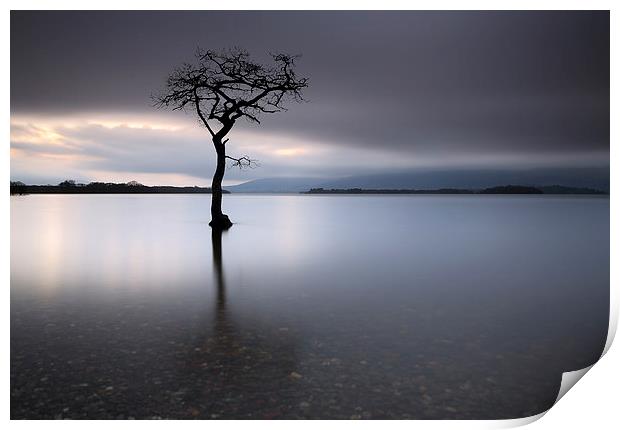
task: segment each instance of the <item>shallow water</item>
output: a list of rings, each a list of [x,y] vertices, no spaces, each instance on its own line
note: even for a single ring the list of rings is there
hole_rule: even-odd
[[[609,303],[609,198],[603,197],[491,196],[369,196],[225,195],[224,206],[236,225],[219,237],[210,231],[208,195],[35,195],[11,197],[11,418],[516,418],[538,413],[550,407],[557,395],[562,372],[590,365],[599,357],[606,339]]]

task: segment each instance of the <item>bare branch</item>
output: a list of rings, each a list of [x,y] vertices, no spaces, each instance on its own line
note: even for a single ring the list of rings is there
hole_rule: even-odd
[[[165,90],[153,98],[155,106],[175,110],[184,110],[190,105],[213,138],[221,140],[230,130],[237,119],[244,118],[250,122],[260,124],[260,115],[286,111],[285,103],[289,101],[300,102],[304,100],[302,92],[308,85],[308,79],[297,77],[295,70],[295,60],[299,57],[281,53],[271,54],[273,63],[268,66],[253,62],[246,51],[238,48],[219,51],[197,49],[194,63],[186,63],[172,72],[168,78]],[[219,123],[218,129],[213,126]]]
[[[233,161],[230,165],[230,167],[238,167],[242,170],[249,168],[253,169],[260,166],[257,160],[249,158],[247,155],[237,158],[226,155],[226,158]]]
[[[202,122],[208,130],[212,137],[216,136],[215,135],[207,120],[204,116],[201,110],[200,101],[200,99],[198,95],[196,90],[194,90],[194,102],[197,114]]]

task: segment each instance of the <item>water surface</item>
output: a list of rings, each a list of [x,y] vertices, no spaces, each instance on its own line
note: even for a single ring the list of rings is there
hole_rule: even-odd
[[[497,196],[365,196],[225,195],[224,207],[236,225],[222,235],[213,235],[209,225],[209,195],[36,195],[11,197],[11,418],[514,418],[536,414],[550,407],[557,395],[562,372],[593,364],[601,353],[607,333],[609,301],[609,198],[601,197]]]

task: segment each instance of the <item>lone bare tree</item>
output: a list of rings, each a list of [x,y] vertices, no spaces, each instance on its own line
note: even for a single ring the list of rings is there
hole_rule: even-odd
[[[221,51],[197,50],[194,63],[185,63],[170,74],[163,92],[154,97],[156,106],[161,108],[165,107],[174,110],[193,110],[210,134],[217,156],[217,163],[212,182],[211,227],[215,229],[226,229],[233,225],[229,217],[222,212],[222,180],[224,176],[227,159],[232,161],[233,166],[243,168],[251,166],[255,161],[246,156],[235,158],[226,154],[227,136],[238,119],[244,118],[253,123],[260,124],[260,116],[265,113],[274,113],[285,111],[285,101],[303,101],[302,90],[308,86],[308,79],[297,76],[294,69],[296,56],[284,54],[271,54],[273,64],[267,66],[252,61],[247,51],[237,48]]]

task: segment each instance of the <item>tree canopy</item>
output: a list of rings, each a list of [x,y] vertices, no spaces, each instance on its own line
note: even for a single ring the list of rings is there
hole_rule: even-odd
[[[204,126],[208,129],[216,144],[224,138],[238,119],[244,118],[259,125],[261,114],[285,111],[285,102],[292,100],[298,102],[303,100],[302,90],[308,86],[308,78],[298,77],[294,69],[297,56],[285,54],[271,54],[273,65],[267,66],[252,61],[247,51],[239,48],[221,51],[205,50],[198,49],[195,55],[196,59],[195,63],[185,63],[171,73],[167,80],[166,91],[155,97],[157,107],[167,107],[175,110],[194,109]]]

